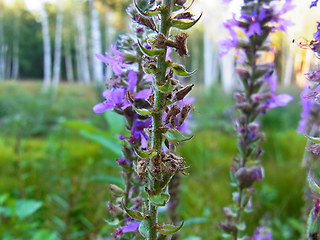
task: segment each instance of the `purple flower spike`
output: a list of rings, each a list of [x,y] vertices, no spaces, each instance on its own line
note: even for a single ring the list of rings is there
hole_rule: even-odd
[[[135,232],[138,228],[140,226],[140,222],[132,222],[127,225],[122,227],[121,228],[122,232],[124,233],[131,232]]]
[[[265,227],[261,226],[260,227],[256,227],[258,228],[256,229],[254,234],[251,239],[254,240],[273,240],[271,231],[269,231],[271,230]]]

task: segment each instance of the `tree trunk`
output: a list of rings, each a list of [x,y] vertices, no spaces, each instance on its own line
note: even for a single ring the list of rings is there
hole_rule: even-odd
[[[218,56],[214,56],[214,53],[212,45],[214,45],[213,44],[205,30],[204,35],[204,83],[205,87],[210,87],[217,79],[217,66],[216,62],[218,61],[214,61],[214,57],[215,58]]]
[[[47,92],[51,84],[51,48],[50,43],[49,26],[47,13],[44,4],[41,9],[41,13],[42,33],[43,37],[44,57],[44,74],[43,91]]]
[[[18,41],[16,38],[13,48],[13,52],[12,69],[12,78],[16,80],[18,79],[19,73],[19,46]]]
[[[79,52],[80,57],[79,61],[81,66],[80,70],[81,70],[82,79],[80,79],[86,83],[89,83],[90,81],[89,63],[88,60],[88,48],[86,34],[84,17],[82,11],[79,9],[76,13],[76,24],[78,32],[78,38],[77,40],[80,51]]]
[[[234,83],[235,79],[234,64],[234,53],[233,51],[229,51],[226,55],[222,57],[222,62],[221,66],[222,70],[222,85],[225,93],[231,93],[235,85]]]
[[[99,17],[97,9],[95,7],[95,0],[90,0],[91,20],[91,39],[92,47],[91,45],[93,60],[92,64],[93,68],[93,76],[94,80],[101,84],[103,81],[103,70],[101,61],[98,60],[95,56],[95,54],[99,53],[100,54],[102,53],[101,46],[101,38],[99,22]]]
[[[68,37],[65,41],[64,49],[65,51],[65,62],[66,72],[67,80],[69,83],[73,83],[74,81],[73,67],[71,53],[70,44],[70,40]]]
[[[58,5],[58,10],[56,22],[55,39],[54,59],[53,76],[53,86],[55,90],[57,90],[59,85],[60,78],[61,62],[61,45],[62,33],[63,13],[61,4]]]

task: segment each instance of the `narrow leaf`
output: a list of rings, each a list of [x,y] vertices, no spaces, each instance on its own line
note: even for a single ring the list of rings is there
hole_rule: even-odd
[[[138,5],[136,1],[137,0],[134,0],[134,3],[137,10],[140,14],[146,17],[151,17],[157,15],[158,15],[159,11],[157,10],[150,10],[146,12],[141,9]]]
[[[309,173],[307,179],[309,186],[312,192],[318,196],[316,197],[320,197],[320,188],[318,184],[316,183],[311,175],[311,173]]]
[[[173,7],[173,12],[177,11],[183,8],[182,6],[175,4]]]
[[[320,143],[320,137],[314,137],[308,136],[306,135],[307,138],[312,141],[316,143]]]
[[[136,112],[140,115],[146,116],[144,115],[150,115],[151,113],[149,110],[144,108],[140,109],[136,108],[132,103],[132,106]]]
[[[132,210],[126,207],[123,201],[123,198],[122,200],[122,206],[126,212],[131,218],[141,221],[145,220],[145,219],[142,214],[138,211],[134,210]]]
[[[194,136],[190,135],[189,135],[182,133],[175,129],[169,129],[164,135],[169,141],[174,142],[183,142],[189,140]]]
[[[159,206],[165,206],[168,201],[169,201],[170,197],[170,195],[169,194],[161,193],[160,194],[149,196],[149,199],[154,205]]]
[[[158,232],[165,235],[171,235],[176,233],[183,227],[184,223],[184,222],[183,220],[180,226],[165,225],[158,229]]]
[[[148,49],[143,46],[142,45],[139,40],[138,43],[138,44],[141,51],[148,56],[151,57],[157,56],[164,53],[164,49]]]
[[[147,221],[142,221],[140,225],[139,226],[139,233],[145,238],[147,238],[149,230],[149,226]]]
[[[160,91],[164,93],[167,93],[173,91],[175,88],[175,86],[171,84],[171,82],[169,79],[165,84],[161,86],[157,86],[156,88]]]
[[[157,156],[157,152],[144,151],[140,151],[138,148],[134,147],[133,148],[138,157],[143,158],[151,158],[155,156],[156,154]]]
[[[171,66],[171,68],[174,72],[175,73],[180,76],[188,76],[192,75],[195,71],[191,72],[187,72],[184,66],[181,65],[176,63],[172,63],[174,64],[171,64],[170,68]]]
[[[173,19],[171,22],[171,26],[179,29],[184,30],[188,29],[195,25],[200,19],[202,15],[202,12],[199,17],[195,20],[191,21],[185,21]]]

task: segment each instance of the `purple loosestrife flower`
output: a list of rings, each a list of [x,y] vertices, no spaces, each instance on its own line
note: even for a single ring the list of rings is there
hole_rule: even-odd
[[[96,54],[96,57],[103,62],[111,67],[115,75],[119,77],[122,73],[124,69],[127,69],[131,65],[124,63],[124,56],[122,52],[118,50],[117,49],[117,44],[114,44],[111,48],[113,55],[109,54],[111,53],[106,52],[106,57],[100,54]]]
[[[252,237],[251,240],[273,240],[271,231],[269,231],[271,230],[265,227],[261,226],[259,228],[258,226],[256,230],[255,231],[255,232]]]
[[[122,227],[121,228],[122,233],[135,232],[138,228],[139,227],[141,222],[137,222],[136,221],[129,223],[129,224]]]
[[[318,1],[319,0],[315,0],[311,2],[310,8],[315,7],[317,7]]]

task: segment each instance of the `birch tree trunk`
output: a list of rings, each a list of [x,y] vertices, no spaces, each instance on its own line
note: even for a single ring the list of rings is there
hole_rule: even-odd
[[[102,53],[101,46],[101,38],[99,22],[99,17],[98,12],[95,6],[95,0],[90,0],[91,20],[91,39],[92,47],[91,45],[93,59],[92,63],[93,71],[93,76],[94,80],[98,82],[100,85],[103,81],[103,73],[102,62],[98,60],[95,56],[96,53],[100,54]]]
[[[42,5],[41,10],[41,15],[42,33],[43,37],[44,57],[44,74],[43,91],[47,92],[51,84],[51,58],[51,51],[50,40],[49,29],[48,16],[44,5]]]
[[[55,90],[57,90],[59,85],[60,78],[61,62],[61,46],[62,32],[63,16],[63,12],[61,4],[58,5],[58,10],[56,22],[55,37],[55,41],[54,58],[53,77],[53,86]]]
[[[80,71],[81,71],[82,79],[80,79],[86,83],[89,83],[90,81],[89,63],[88,58],[88,46],[86,37],[85,24],[84,17],[82,12],[80,9],[76,11],[76,24],[78,32],[78,39],[76,40],[78,43],[80,51],[79,52],[80,57],[79,61],[81,66]]]
[[[73,83],[74,81],[73,67],[71,53],[70,43],[70,39],[68,37],[65,41],[64,47],[65,53],[65,62],[66,72],[67,80],[69,83]]]
[[[4,77],[4,67],[5,61],[4,63],[3,49],[4,45],[3,24],[3,12],[4,11],[0,10],[0,79],[3,79]],[[0,7],[1,5],[3,4],[0,4]],[[3,2],[0,2],[1,3]]]
[[[19,44],[17,38],[14,43],[13,49],[13,53],[12,68],[12,78],[16,80],[18,79],[19,73]]]
[[[222,57],[222,62],[221,66],[222,70],[222,85],[225,93],[230,93],[232,92],[235,80],[234,53],[233,51],[229,51],[227,54]]]
[[[204,83],[205,87],[209,87],[214,83],[216,82],[217,78],[218,67],[217,64],[217,56],[215,55],[214,54],[213,44],[205,30],[204,35]]]

